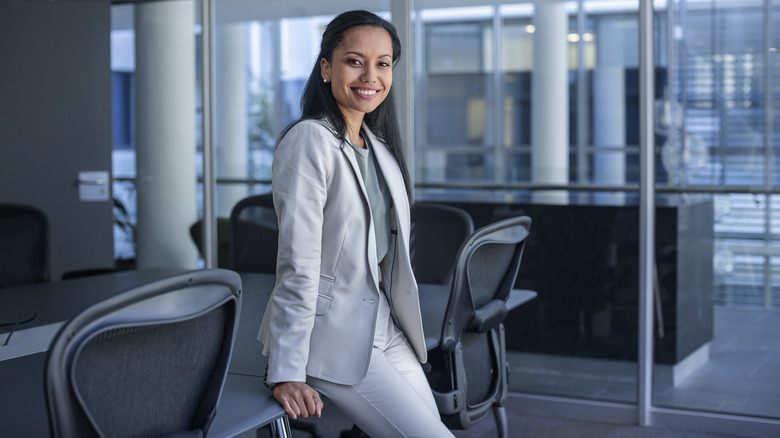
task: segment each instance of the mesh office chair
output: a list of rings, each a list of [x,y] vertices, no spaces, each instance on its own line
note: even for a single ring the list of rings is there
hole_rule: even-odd
[[[248,196],[238,202],[231,211],[230,220],[230,265],[231,269],[242,272],[276,273],[276,260],[278,248],[278,226],[271,193]]]
[[[35,207],[15,204],[0,204],[0,287],[6,287],[18,285],[45,282],[49,281],[49,257],[48,253],[49,239],[49,226],[48,221],[44,213]]]
[[[232,208],[229,221],[230,225],[229,239],[230,253],[230,268],[236,271],[275,274],[278,248],[278,223],[271,192],[250,196],[241,200]],[[307,432],[314,438],[320,437],[315,425],[302,419],[289,419],[291,428]]]
[[[466,211],[455,207],[439,204],[427,203],[415,203],[411,210],[411,260],[416,279],[419,283],[440,284],[447,284],[451,281],[455,263],[461,245],[474,230],[474,224],[472,219]]]
[[[52,437],[118,437],[205,436],[214,417],[227,373],[240,313],[241,297],[241,279],[235,272],[216,269],[188,272],[137,287],[92,305],[64,324],[53,340],[46,358],[44,384]]]
[[[429,352],[430,369],[427,374],[443,421],[450,429],[467,429],[482,419],[493,409],[499,437],[508,437],[508,428],[505,409],[508,380],[503,321],[507,314],[506,301],[515,282],[531,221],[526,215],[500,221],[478,229],[463,244],[458,255],[451,292],[444,319],[439,347]]]
[[[217,267],[228,269],[230,268],[230,245],[229,241],[230,229],[230,225],[229,218],[218,217],[216,225],[217,227]],[[189,230],[192,241],[196,246],[201,257],[204,256],[202,239],[203,233],[203,220],[200,219],[191,226]]]

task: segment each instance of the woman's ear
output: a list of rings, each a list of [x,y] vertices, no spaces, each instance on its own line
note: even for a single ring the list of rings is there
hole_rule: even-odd
[[[320,61],[321,75],[323,79],[323,82],[330,82],[331,78],[330,77],[331,70],[330,72],[330,63],[327,59],[323,58]]]

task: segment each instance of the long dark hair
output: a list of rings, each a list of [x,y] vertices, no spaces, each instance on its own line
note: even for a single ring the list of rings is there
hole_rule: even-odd
[[[401,54],[401,44],[395,28],[391,23],[371,12],[363,10],[355,10],[342,13],[333,19],[327,26],[322,37],[320,50],[304,89],[301,99],[302,114],[301,118],[287,126],[280,135],[278,140],[282,139],[293,126],[305,119],[327,119],[334,130],[334,135],[343,141],[347,141],[347,124],[333,96],[330,83],[324,83],[321,76],[320,59],[331,61],[335,49],[346,31],[354,27],[367,26],[385,29],[390,36],[393,52],[392,58],[394,67]],[[410,177],[404,155],[396,109],[393,86],[383,102],[373,111],[365,115],[364,122],[375,135],[387,144],[399,165],[409,199],[413,197]]]

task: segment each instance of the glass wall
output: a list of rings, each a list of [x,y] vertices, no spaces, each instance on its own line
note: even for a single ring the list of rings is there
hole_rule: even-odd
[[[417,201],[449,203],[469,211],[477,227],[513,215],[528,214],[534,221],[516,286],[536,290],[539,297],[509,314],[506,324],[513,400],[551,400],[632,409],[638,406],[640,269],[639,263],[640,89],[639,0],[597,0],[533,2],[504,2],[419,0],[414,3],[412,40],[403,58],[414,61],[413,141],[411,145]],[[778,153],[780,126],[780,0],[660,0],[655,2],[654,128],[655,231],[652,299],[654,351],[652,409],[753,417],[780,424],[780,360],[774,334],[780,327],[780,254],[778,250]],[[233,205],[242,197],[270,190],[274,139],[285,125],[299,116],[299,96],[314,62],[323,27],[336,13],[357,7],[374,10],[389,18],[396,1],[318,5],[303,1],[268,8],[260,4],[217,0],[215,39],[215,127],[218,246],[226,246],[226,220]],[[135,205],[136,83],[134,64],[120,55],[132,41],[132,28],[117,24],[112,34],[114,88],[115,194],[127,206]],[[117,229],[117,258],[135,255],[122,241],[122,226]],[[128,209],[128,230],[134,231],[134,210]]]
[[[493,76],[493,7],[476,7],[450,10],[423,10],[418,14],[423,26],[418,27],[422,33],[418,45],[422,50],[423,65],[417,66],[425,73],[418,75],[419,93],[422,98],[416,132],[416,150],[418,167],[417,174],[421,180],[448,181],[492,181],[502,177],[496,174],[495,150],[498,138],[495,134],[495,104],[497,97]]]
[[[780,328],[780,314],[776,224],[778,219],[776,187],[779,175],[776,154],[780,141],[777,136],[778,79],[780,75],[776,55],[779,39],[776,31],[780,18],[776,4],[759,0],[737,2],[688,0],[670,5],[670,37],[669,88],[658,105],[664,132],[661,166],[669,178],[661,184],[680,189],[680,193],[669,196],[694,198],[687,190],[700,190],[712,192],[712,293],[699,306],[709,312],[686,319],[676,318],[677,330],[682,333],[706,327],[712,332],[702,345],[674,364],[657,364],[653,403],[663,406],[726,414],[740,414],[780,419],[780,399],[778,367],[780,359],[772,334]],[[699,236],[687,244],[702,247],[708,243]],[[697,266],[697,275],[710,275],[700,270]]]
[[[345,2],[332,6],[298,4],[294,2],[270,11],[258,4],[249,5],[232,1],[218,1],[215,6],[214,53],[214,128],[215,170],[218,186],[215,197],[217,225],[218,266],[227,267],[227,223],[232,207],[239,200],[251,194],[269,192],[274,142],[282,127],[300,116],[300,97],[319,48],[319,41],[325,25],[334,16],[343,10],[366,7],[366,3],[349,5]],[[120,266],[133,267],[136,261],[138,220],[137,173],[137,112],[136,59],[145,59],[136,49],[136,19],[140,5],[123,4],[112,7],[112,63],[114,118],[113,164],[115,205],[115,257]],[[193,167],[197,172],[197,214],[187,226],[189,230],[183,245],[201,248],[203,205],[203,173],[204,167],[201,56],[201,31],[203,24],[192,19],[192,35],[197,45],[192,54],[197,56],[190,67],[197,76],[197,86],[193,88],[195,125],[190,133],[196,162]],[[370,5],[381,14],[390,19],[389,4],[378,2]],[[168,2],[175,5],[186,3],[195,11],[202,3],[183,0]],[[203,267],[203,255],[199,254],[198,264]]]
[[[121,4],[112,7],[111,45],[111,66],[113,90],[113,148],[112,163],[114,205],[115,253],[118,268],[165,266],[197,267],[199,254],[190,236],[190,227],[197,221],[201,192],[197,184],[198,170],[203,167],[199,150],[201,139],[199,96],[195,95],[198,87],[200,51],[195,1],[183,0],[136,4]],[[167,213],[161,218],[161,210]]]
[[[300,114],[299,99],[319,48],[319,40],[325,25],[333,16],[301,16],[264,19],[260,10],[248,11],[241,22],[230,20],[233,9],[223,11],[217,2],[216,51],[215,77],[216,87],[216,127],[217,179],[221,182],[217,195],[217,216],[226,220],[234,204],[250,194],[270,191],[271,165],[276,137],[285,125],[298,118]]]
[[[112,7],[111,53],[112,87],[112,126],[113,134],[112,173],[114,178],[112,190],[114,197],[114,257],[118,264],[127,263],[133,264],[136,253],[135,242],[136,206],[135,193],[135,148],[136,136],[134,128],[135,112],[135,74],[135,35],[132,5],[120,5]]]
[[[535,220],[517,285],[538,291],[538,298],[510,314],[506,324],[512,369],[511,388],[521,394],[632,404],[637,403],[637,355],[639,292],[639,225],[637,187],[639,179],[639,44],[638,1],[586,1],[565,3],[566,35],[566,83],[556,89],[546,79],[551,60],[533,55],[541,50],[551,57],[555,42],[537,37],[544,28],[557,25],[540,3],[450,8],[420,6],[417,27],[417,79],[416,174],[419,200],[445,202],[468,210],[479,225],[517,214],[528,214]],[[777,48],[777,2],[688,1],[656,2],[654,86],[656,211],[653,304],[653,406],[780,419],[778,382],[772,332],[778,328],[777,207]],[[565,131],[565,155],[540,172],[535,156],[551,157],[546,149],[560,147],[541,130]],[[558,93],[565,94],[552,122],[539,114]],[[540,188],[563,191],[564,196],[541,202],[536,198]],[[544,175],[562,170],[567,178],[551,185]]]
[[[216,118],[217,216],[223,230],[219,234],[219,247],[226,248],[228,239],[226,226],[232,207],[246,196],[270,191],[272,158],[276,137],[285,126],[300,116],[300,98],[319,51],[319,42],[325,26],[336,14],[349,9],[366,8],[365,4],[342,2],[338,5],[312,5],[305,2],[295,2],[270,10],[258,4],[224,1],[217,1],[215,13],[216,25]],[[389,19],[389,4],[371,4],[371,8]],[[219,266],[227,266],[227,253],[219,256]]]
[[[638,35],[637,2],[578,2],[512,4],[490,7],[421,9],[417,26],[423,64],[416,66],[422,118],[416,130],[418,200],[446,202],[469,211],[478,227],[510,215],[527,214],[534,222],[516,287],[536,290],[539,297],[511,313],[506,323],[513,391],[625,403],[637,403],[638,223],[636,196],[619,190],[638,181]],[[538,200],[536,186],[553,181],[548,174],[557,174],[562,196]],[[576,190],[575,185],[590,186],[615,186],[615,191]],[[541,105],[534,98],[546,99]],[[458,188],[446,186],[458,182]]]

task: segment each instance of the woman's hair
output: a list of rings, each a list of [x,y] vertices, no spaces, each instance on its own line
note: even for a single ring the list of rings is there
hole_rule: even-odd
[[[384,29],[390,35],[393,52],[392,57],[394,66],[401,53],[401,44],[395,28],[391,23],[373,13],[361,9],[342,13],[336,17],[327,25],[321,40],[320,51],[304,89],[301,99],[302,114],[301,118],[287,126],[278,137],[280,141],[294,125],[303,120],[326,118],[334,130],[334,135],[344,141],[348,141],[346,121],[337,104],[331,90],[331,84],[323,81],[321,76],[320,59],[331,61],[334,51],[340,42],[344,33],[353,27],[366,26]],[[413,192],[409,173],[405,160],[392,86],[385,100],[373,111],[365,115],[364,122],[374,134],[388,145],[401,170],[408,197],[411,201]]]

